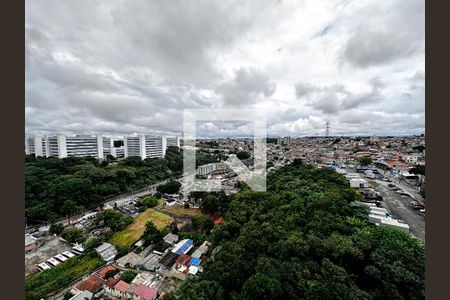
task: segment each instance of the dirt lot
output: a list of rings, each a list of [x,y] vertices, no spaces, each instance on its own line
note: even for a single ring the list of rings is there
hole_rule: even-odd
[[[166,211],[175,215],[180,216],[180,215],[197,216],[202,215],[202,212],[197,208],[187,208],[187,209],[180,205],[176,204],[175,205],[161,209],[164,211]]]
[[[47,236],[49,237],[44,238],[45,243],[39,248],[35,251],[25,255],[25,278],[32,274],[36,273],[38,271],[36,265],[54,256],[63,252],[71,249],[71,245],[58,239],[60,238],[51,236]]]
[[[109,242],[117,246],[129,247],[130,246],[137,241],[138,241],[144,232],[146,223],[151,220],[159,230],[166,227],[173,221],[171,217],[160,212],[156,211],[152,209],[148,209],[142,213],[134,219],[132,223],[123,230],[116,233],[114,235]]]

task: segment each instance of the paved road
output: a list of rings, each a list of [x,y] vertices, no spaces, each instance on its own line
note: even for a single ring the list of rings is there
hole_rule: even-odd
[[[396,184],[396,185],[414,196],[416,200],[421,201],[419,202],[425,203],[425,199],[419,194],[416,187],[409,184],[405,181],[403,180],[399,180],[399,179],[395,177],[390,175],[389,172],[378,169],[378,170],[381,174],[385,174],[385,176],[390,178],[392,181],[392,183]]]
[[[126,203],[139,198],[147,195],[156,191],[156,187],[162,184],[168,183],[170,179],[166,179],[166,180],[161,181],[149,186],[143,191],[131,194],[124,195],[123,197],[119,197],[109,201],[105,203],[105,209],[111,208],[114,207],[114,203],[117,203],[119,206]]]
[[[379,180],[370,180],[370,182],[374,182],[377,186],[373,188],[380,193],[383,197],[384,202],[390,212],[391,211],[397,218],[401,219],[410,226],[411,234],[420,240],[425,243],[425,217],[419,212],[413,209],[410,205],[410,202],[413,200],[409,197],[403,197],[397,193],[393,191],[387,186],[388,182],[383,181]],[[413,193],[413,191],[405,188],[403,189],[411,193],[416,196],[417,192]],[[405,186],[401,183],[400,187],[402,188]]]

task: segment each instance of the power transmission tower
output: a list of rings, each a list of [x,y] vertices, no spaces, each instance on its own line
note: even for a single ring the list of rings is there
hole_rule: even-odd
[[[325,136],[328,137],[329,135],[329,130],[330,128],[328,120],[326,123],[326,131]]]

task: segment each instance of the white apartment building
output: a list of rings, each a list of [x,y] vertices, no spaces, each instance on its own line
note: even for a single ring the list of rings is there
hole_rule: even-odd
[[[89,156],[103,159],[103,139],[102,135],[82,135],[68,136],[61,134],[57,135],[48,137],[47,143],[48,151],[48,156],[58,156],[59,158],[72,157],[85,157]]]
[[[113,157],[119,158],[123,158],[124,156],[124,147],[122,146],[118,147],[115,147],[111,148],[110,153]]]
[[[160,136],[146,135],[142,134],[137,136],[124,136],[124,157],[139,156],[143,159],[148,158],[160,158],[165,157],[166,150],[167,146],[167,141],[165,136]]]
[[[102,135],[82,135],[68,136],[61,134],[43,137],[41,136],[25,137],[25,150],[26,154],[35,154],[35,156],[56,157],[62,158],[69,157],[83,157],[90,156],[100,158],[104,158],[103,149],[103,139]]]
[[[219,163],[211,163],[199,166],[197,169],[197,175],[204,176],[206,176],[214,172],[217,173],[224,173],[232,170],[224,163],[222,162]]]
[[[175,146],[180,147],[180,137],[170,137],[150,135],[125,136],[123,146],[118,147],[114,147],[114,140],[110,137],[105,137],[102,135],[83,135],[67,136],[63,134],[49,136],[25,136],[25,154],[35,154],[35,156],[54,157],[64,158],[67,157],[83,157],[90,156],[102,159],[109,155],[119,158],[133,156],[139,156],[143,159],[148,158],[160,158],[164,157],[168,146]]]
[[[44,137],[40,136],[26,136],[25,139],[25,152],[28,156],[30,154],[35,154],[36,157],[39,157],[46,156],[46,148],[45,141]]]
[[[114,147],[113,143],[113,139],[109,137],[103,137],[103,158],[104,158],[108,155],[112,155],[112,150]]]
[[[167,147],[171,146],[175,146],[179,148],[180,148],[180,137],[174,136],[175,137],[169,136],[166,137]]]

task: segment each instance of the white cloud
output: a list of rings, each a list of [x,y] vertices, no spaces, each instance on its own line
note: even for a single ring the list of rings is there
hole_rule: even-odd
[[[221,1],[105,1],[77,0],[57,1],[39,0],[26,2],[26,130],[30,133],[64,132],[73,133],[99,132],[110,133],[157,132],[180,133],[183,108],[256,107],[268,109],[269,135],[283,134],[300,135],[323,134],[326,121],[330,121],[336,132],[347,134],[362,132],[369,134],[414,133],[423,131],[425,94],[424,89],[424,0],[362,1],[335,0],[315,1],[281,1],[271,0],[225,3]],[[224,125],[214,128],[219,135],[242,134],[248,127]],[[204,128],[205,133],[211,134],[213,128]]]

